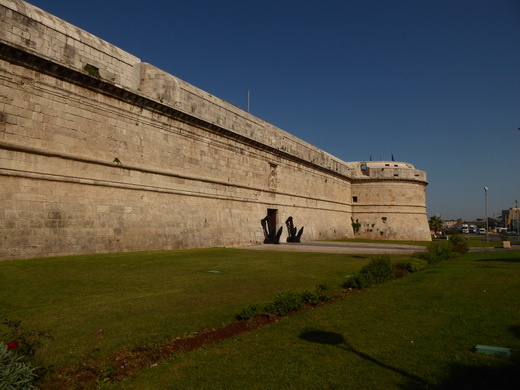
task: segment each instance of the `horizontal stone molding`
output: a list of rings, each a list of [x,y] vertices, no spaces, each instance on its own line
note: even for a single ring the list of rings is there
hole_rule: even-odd
[[[222,181],[194,176],[190,176],[178,174],[163,170],[146,168],[129,165],[118,165],[97,159],[73,156],[65,153],[51,152],[39,149],[23,146],[0,142],[0,150],[7,150],[15,152],[33,154],[53,158],[58,158],[88,164],[104,166],[112,169],[133,171],[156,175],[165,176],[197,182],[201,182],[226,187],[244,189],[256,193],[262,193],[284,197],[295,198],[309,201],[338,205],[340,209],[318,207],[318,209],[340,211],[346,207],[350,209],[350,204],[320,198],[303,196],[295,193],[289,193],[229,183]],[[23,177],[44,180],[68,182],[72,182],[80,184],[115,187],[136,190],[150,191],[168,193],[174,193],[179,195],[194,196],[248,202],[253,201],[260,204],[272,204],[272,202],[264,202],[248,197],[242,197],[225,196],[214,194],[169,188],[167,187],[151,186],[144,184],[137,184],[79,177],[68,176],[42,172],[31,172],[23,170],[5,169],[0,168],[0,175]],[[292,205],[287,202],[287,206]]]
[[[91,90],[151,111],[225,137],[260,150],[266,151],[279,158],[285,159],[337,177],[350,182],[350,177],[328,168],[286,152],[280,147],[279,149],[244,136],[213,123],[208,122],[181,110],[151,99],[134,91],[131,91],[102,79],[92,76],[85,72],[81,72],[67,67],[63,65],[0,42],[0,57],[6,61],[17,64]]]
[[[416,205],[401,204],[403,205],[395,204],[388,204],[379,206],[384,208],[380,210],[363,211],[365,210],[353,210],[353,216],[368,215],[396,214],[410,214],[410,210],[403,210],[406,209],[413,209],[413,214],[426,214],[426,206]],[[417,209],[424,210],[424,212],[418,211],[414,209]],[[398,208],[402,208],[401,210]]]

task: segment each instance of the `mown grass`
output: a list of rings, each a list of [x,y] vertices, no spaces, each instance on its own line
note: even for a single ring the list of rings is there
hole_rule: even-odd
[[[203,249],[197,250],[90,255],[0,262],[0,317],[21,320],[24,328],[48,332],[54,340],[44,344],[41,354],[46,364],[60,365],[79,360],[84,356],[103,356],[116,350],[164,340],[169,337],[182,337],[205,327],[222,326],[233,321],[236,314],[249,303],[269,303],[278,292],[297,288],[312,289],[319,283],[339,286],[342,279],[370,261],[370,256],[359,256],[272,252],[261,252],[233,249]]]
[[[177,357],[114,386],[126,389],[279,389],[480,389],[489,388],[516,389],[520,383],[519,371],[520,337],[520,252],[486,252],[469,254],[459,258],[446,261],[415,274],[374,287],[338,302],[309,311],[300,312],[253,333]],[[512,348],[513,359],[509,360],[473,353],[472,348],[477,344]]]
[[[432,266],[427,269],[349,296],[339,302],[295,314],[260,330],[172,358],[120,383],[104,384],[104,388],[163,389],[305,389],[341,388],[358,389],[479,388],[511,388],[510,383],[518,384],[518,355],[520,348],[520,251],[473,253]],[[55,338],[40,350],[44,363],[57,366],[81,360],[84,355],[105,356],[116,350],[189,334],[203,327],[224,325],[235,320],[233,316],[250,303],[269,303],[278,292],[296,289],[310,289],[323,282],[338,290],[346,277],[368,263],[372,257],[334,254],[272,252],[225,249],[132,253],[0,262],[0,316],[18,319],[29,329],[46,330]],[[477,344],[510,347],[515,358],[512,362],[473,353],[470,349]]]

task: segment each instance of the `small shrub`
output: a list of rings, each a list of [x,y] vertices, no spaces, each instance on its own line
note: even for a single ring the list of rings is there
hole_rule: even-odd
[[[462,254],[465,254],[469,252],[469,247],[466,239],[460,235],[457,234],[450,237],[449,240],[452,246],[452,251],[455,252]]]
[[[7,345],[4,342],[0,341],[0,389],[36,389],[34,384],[38,378],[37,374],[35,373],[35,369],[25,362],[25,357],[17,352],[15,349],[9,350]]]
[[[301,307],[306,303],[303,294],[299,292],[293,291],[286,291],[278,294],[273,302],[265,306],[265,310],[269,313],[282,316],[286,314],[291,311],[295,310]]]
[[[394,264],[395,267],[399,269],[408,270],[409,264],[409,259],[405,260],[402,260],[395,263]]]
[[[319,303],[320,303],[320,298],[316,290],[313,291],[309,290],[307,291],[302,292],[302,300],[306,303],[312,304],[315,305]]]
[[[359,272],[350,277],[344,284],[343,286],[347,288],[357,288],[359,289],[369,287],[375,284],[379,284],[394,277],[394,272],[392,264],[388,257],[382,257],[373,260],[362,268]]]
[[[427,267],[428,266],[428,262],[426,260],[418,258],[409,258],[409,259],[398,262],[395,265],[397,268],[406,270],[409,272],[413,272],[411,273],[417,272]]]
[[[363,273],[359,272],[360,273],[357,273],[352,276],[345,282],[344,287],[349,288],[355,288],[360,289],[369,287],[375,284],[374,280],[371,274],[367,273]]]
[[[409,271],[405,270],[407,269],[403,269],[396,267],[394,267],[393,272],[393,277],[396,279],[405,277],[408,273]]]
[[[276,296],[274,301],[264,307],[258,304],[248,306],[235,316],[237,320],[246,320],[258,315],[265,314],[270,314],[283,316],[289,312],[301,308],[307,304],[311,304],[315,305],[330,299],[330,294],[326,283],[317,285],[314,290],[296,291],[289,291],[280,293]]]
[[[425,260],[430,264],[436,264],[443,260],[450,259],[452,252],[452,244],[448,241],[437,241],[431,243],[428,247],[427,251],[419,253],[414,255],[418,258]]]
[[[22,355],[31,358],[35,356],[37,349],[41,347],[43,339],[53,339],[48,333],[43,331],[27,330],[21,326],[21,321],[16,321],[5,318],[2,323],[9,331],[2,331],[3,336],[12,340],[16,340],[19,344],[16,352]]]
[[[236,319],[239,320],[247,320],[253,317],[262,313],[263,311],[263,306],[258,304],[253,304],[243,309],[240,313],[236,315]]]
[[[366,274],[370,274],[375,284],[383,283],[383,282],[392,278],[393,273],[393,269],[391,261],[388,257],[381,257],[373,260],[362,268],[359,273]]]
[[[316,305],[322,302],[330,299],[330,295],[326,284],[318,284],[314,290],[309,290],[301,292],[302,298],[305,304],[311,304]]]
[[[328,300],[332,298],[331,297],[330,291],[326,283],[322,283],[322,284],[317,285],[315,290],[319,297],[319,300],[323,302]]]

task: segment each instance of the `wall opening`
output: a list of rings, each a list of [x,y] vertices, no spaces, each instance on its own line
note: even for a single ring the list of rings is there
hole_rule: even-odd
[[[276,190],[277,186],[277,170],[278,166],[277,164],[269,163],[269,171],[268,188],[271,190]]]
[[[264,244],[278,244],[279,242],[283,227],[280,227],[277,232],[277,209],[273,209],[267,208],[267,216],[261,220],[262,226],[264,233]]]
[[[267,213],[269,224],[273,228],[274,232],[276,230],[277,222],[277,209],[269,209],[268,207],[267,212]]]
[[[360,166],[360,167],[362,174],[367,176],[369,175],[369,171],[367,165],[368,164],[362,163]]]

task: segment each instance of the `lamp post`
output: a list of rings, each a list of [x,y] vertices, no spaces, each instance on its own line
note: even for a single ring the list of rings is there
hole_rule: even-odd
[[[486,186],[484,187],[485,195],[485,209],[486,227],[486,240],[489,244],[488,225],[488,215],[487,198],[487,193],[489,188]]]
[[[515,209],[516,231],[517,235],[516,236],[517,240],[520,241],[520,210],[518,210],[518,202],[519,201],[515,200]]]

